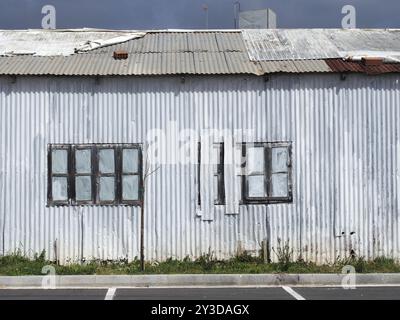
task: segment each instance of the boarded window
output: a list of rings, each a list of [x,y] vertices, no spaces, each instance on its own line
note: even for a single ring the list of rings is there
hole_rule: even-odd
[[[291,161],[290,156],[291,152],[290,143],[263,143],[243,144],[242,154],[245,158],[244,165],[244,172],[242,178],[242,183],[243,203],[250,203],[288,202],[292,201],[291,178]]]
[[[214,193],[214,203],[217,205],[225,205],[225,196],[224,173],[224,143],[217,143],[213,145],[213,153],[214,159],[213,163],[214,169],[214,181],[213,179],[214,187],[213,186]]]
[[[224,169],[224,143],[216,143],[212,145],[211,153],[212,152],[211,162],[212,163],[208,164],[213,166],[213,178],[212,176],[213,189],[214,205],[225,205],[225,192]],[[198,179],[197,187],[198,189],[198,204],[201,205],[201,183],[205,182],[200,181],[201,171],[200,173],[202,163],[201,162],[201,154],[202,150],[200,142],[198,148],[198,173],[197,171]],[[204,149],[203,152],[207,152]]]
[[[127,205],[139,205],[141,198],[141,164],[142,158],[140,145],[115,144],[107,145],[99,144],[95,145],[49,145],[48,162],[49,177],[48,182],[48,205],[116,205],[120,204]]]

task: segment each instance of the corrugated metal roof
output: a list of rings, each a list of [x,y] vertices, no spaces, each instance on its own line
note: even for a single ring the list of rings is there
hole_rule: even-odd
[[[261,66],[264,73],[299,73],[320,72],[330,72],[332,71],[329,67],[324,60],[295,60],[293,61],[261,61],[259,62]]]
[[[77,30],[0,30],[0,55],[6,55],[14,53],[32,53],[39,56],[69,55],[74,54],[74,49],[88,41],[102,40],[106,40],[137,33],[134,31],[108,31],[92,29],[79,29]]]
[[[102,55],[94,54],[81,54],[68,57],[34,57],[30,56],[4,57],[0,58],[0,74],[5,75],[60,75],[75,76],[79,75],[88,76],[138,75],[162,75],[185,74],[250,74],[261,75],[267,73],[277,73],[332,72],[324,60],[296,61],[264,61],[259,63],[249,61],[243,52],[181,52],[179,53],[150,53],[144,54],[138,53],[130,54],[128,60],[115,60],[111,57],[106,58]]]
[[[336,72],[351,71],[352,65],[342,66],[335,65],[332,61],[324,62],[328,57],[340,54],[338,50],[348,49],[373,50],[378,48],[369,39],[374,36],[394,41],[396,43],[383,45],[382,40],[380,50],[392,50],[391,53],[400,51],[400,39],[395,41],[400,33],[396,31],[358,31],[320,30],[291,30],[195,31],[152,31],[135,39],[81,53],[48,56],[26,55],[0,56],[0,75],[75,75],[96,76],[119,75],[162,75],[185,74],[251,74],[260,75],[268,73],[289,73]],[[110,40],[115,36],[133,34],[133,32],[77,31],[76,37],[72,31],[60,32],[56,31],[51,47],[56,50],[55,44],[62,42],[60,34],[65,34],[67,45],[82,45],[87,38],[91,41],[95,38]],[[3,39],[9,38],[10,48],[14,48],[17,37],[8,31],[0,31],[0,37],[6,44],[0,44],[3,51],[7,49],[7,42]],[[129,56],[127,60],[114,60],[113,53],[116,49],[128,50]],[[345,44],[351,34],[366,41],[365,45]],[[398,72],[396,67],[386,65],[375,72]],[[40,31],[32,31],[32,43],[40,42]],[[22,35],[22,39],[28,39],[29,31],[15,31]],[[50,39],[52,32],[44,31],[43,41]],[[355,72],[365,72],[370,71],[355,66]],[[62,46],[60,50],[70,50],[70,47]],[[29,46],[24,46],[25,52],[30,50]],[[335,50],[331,39],[335,39]]]
[[[386,54],[394,56],[400,56],[400,30],[374,29],[269,29],[265,29],[259,30],[250,29],[241,31],[251,60],[255,61],[288,60],[301,60],[320,59],[343,58],[356,52],[379,52],[379,55]]]

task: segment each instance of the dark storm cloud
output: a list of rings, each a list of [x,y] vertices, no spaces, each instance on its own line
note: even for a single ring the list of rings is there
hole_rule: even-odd
[[[236,0],[113,0],[0,0],[0,28],[7,29],[41,28],[41,8],[47,4],[55,5],[57,12],[57,28],[69,28],[86,27],[124,29],[152,29],[175,28],[205,28],[205,13],[202,9],[202,4],[207,4],[209,9],[209,28],[233,28],[233,4]],[[328,27],[326,28],[340,27],[342,18],[341,9],[346,4],[354,5],[357,10],[357,27],[364,28],[400,28],[400,21],[398,17],[400,13],[400,0],[394,0],[241,0],[241,10],[259,9],[269,7],[277,13],[278,19],[278,27],[285,28]]]

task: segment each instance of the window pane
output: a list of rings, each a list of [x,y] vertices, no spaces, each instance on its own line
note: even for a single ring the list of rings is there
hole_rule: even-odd
[[[272,148],[272,154],[271,158],[272,163],[271,165],[272,173],[277,172],[287,172],[288,170],[287,165],[288,155],[287,148],[285,147],[282,147],[278,148]]]
[[[214,175],[213,178],[213,188],[214,200],[217,201],[219,200],[218,191],[219,191],[218,188],[218,175]]]
[[[138,149],[123,149],[123,172],[126,173],[137,173],[138,171]]]
[[[89,176],[77,176],[75,186],[76,184],[76,200],[81,201],[88,201],[92,199],[91,192],[92,188],[91,183],[91,177]]]
[[[115,190],[114,177],[101,177],[100,180],[100,184],[99,189],[100,187],[99,193],[100,201],[113,201],[115,198]]]
[[[53,177],[52,180],[52,193],[53,201],[64,201],[68,200],[68,196],[67,179],[66,177]]]
[[[68,154],[67,150],[52,150],[52,173],[64,174],[68,173]]]
[[[76,164],[76,172],[79,173],[91,173],[91,151],[90,149],[80,150],[77,149],[75,152]]]
[[[264,177],[265,176],[262,175],[258,176],[249,176],[247,177],[248,181],[248,196],[251,197],[264,197],[266,196],[265,191],[264,181]]]
[[[101,149],[99,152],[99,169],[101,173],[114,173],[115,169],[114,150],[115,149]]]
[[[260,173],[264,172],[264,148],[262,147],[248,147],[246,153],[247,151],[247,170],[248,174],[256,172]]]
[[[221,164],[221,144],[219,143],[213,145],[212,154],[212,161],[211,165],[213,165],[213,169],[215,175],[216,174],[218,173],[218,165]]]
[[[123,200],[138,200],[139,198],[139,176],[135,175],[136,176],[130,175],[128,176],[123,176],[122,179],[122,194]]]
[[[284,173],[280,173],[278,174],[273,174],[271,178],[271,196],[274,197],[287,197],[288,195],[288,174]]]

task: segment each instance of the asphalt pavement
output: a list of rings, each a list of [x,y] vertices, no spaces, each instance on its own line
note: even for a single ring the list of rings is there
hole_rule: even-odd
[[[400,300],[400,286],[386,286],[358,287],[355,289],[344,289],[341,287],[296,287],[281,286],[277,287],[235,287],[169,288],[120,288],[98,289],[0,289],[0,300],[379,300],[383,299],[388,300]]]

